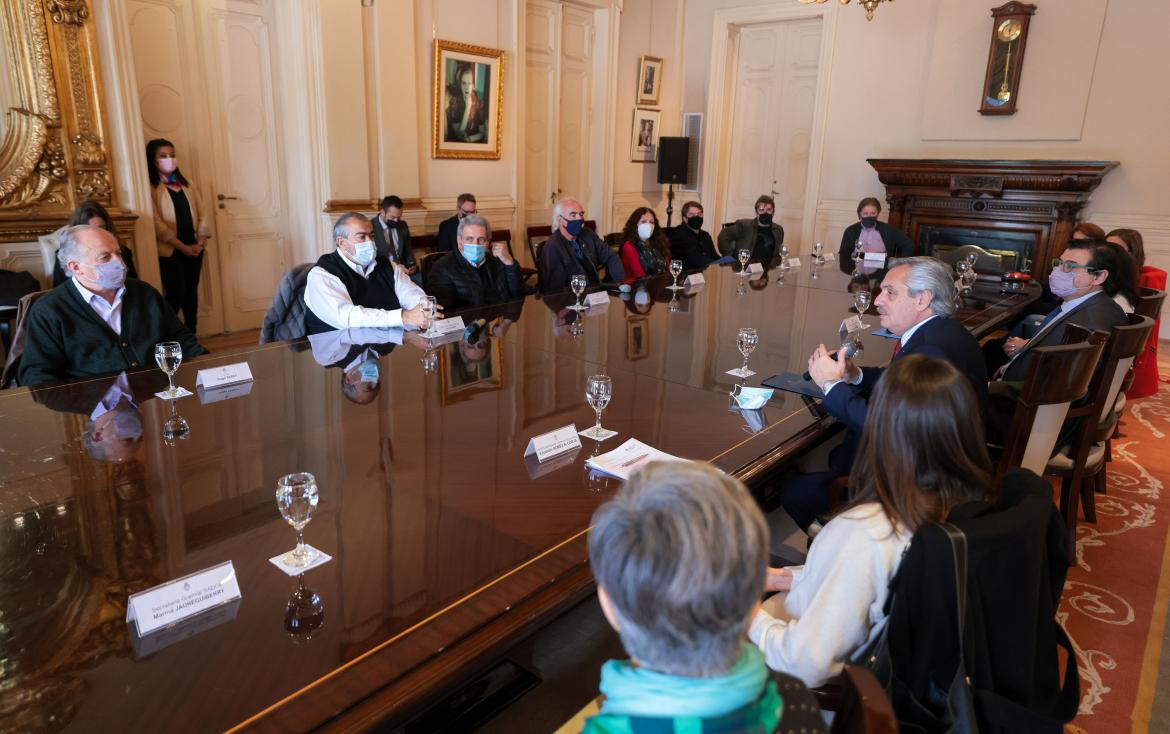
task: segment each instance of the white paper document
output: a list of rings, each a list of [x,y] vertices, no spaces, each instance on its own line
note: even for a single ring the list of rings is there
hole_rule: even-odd
[[[640,466],[653,461],[685,461],[685,459],[671,455],[654,448],[635,439],[631,438],[614,450],[597,456],[592,457],[586,460],[586,466],[597,473],[614,477],[623,481],[629,478],[630,474]]]

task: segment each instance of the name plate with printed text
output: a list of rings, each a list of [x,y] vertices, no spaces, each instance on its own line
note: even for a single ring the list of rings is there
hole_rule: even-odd
[[[571,424],[534,437],[529,441],[524,455],[529,456],[535,454],[539,462],[543,462],[547,459],[574,449],[580,449],[581,445],[575,424]]]
[[[204,369],[197,371],[196,386],[206,389],[223,387],[252,381],[253,377],[247,362],[242,362],[234,364]]]
[[[705,277],[700,273],[691,273],[684,281],[684,286],[691,287],[705,285]]]
[[[433,322],[432,329],[432,333],[436,335],[442,335],[454,332],[461,332],[465,329],[465,325],[462,316],[454,316],[449,318],[437,319]]]
[[[764,268],[763,264],[758,262],[754,262],[749,264],[746,269],[746,272],[750,274],[760,274],[764,272]]]
[[[881,266],[885,264],[887,255],[885,253],[871,252],[865,252],[863,262],[868,265],[874,265]]]
[[[201,403],[205,405],[247,395],[250,394],[253,384],[251,381],[224,386],[217,388],[205,389],[201,387],[197,387],[197,394]]]
[[[801,266],[800,259],[797,257],[792,257],[788,259],[788,264],[790,269],[799,269]]]
[[[131,595],[127,602],[126,623],[135,623],[139,636],[144,636],[210,609],[242,598],[232,562],[228,561],[218,565]]]
[[[610,300],[608,293],[604,291],[596,291],[591,293],[590,293],[585,297],[584,304],[587,308],[591,308],[599,306],[608,305]]]

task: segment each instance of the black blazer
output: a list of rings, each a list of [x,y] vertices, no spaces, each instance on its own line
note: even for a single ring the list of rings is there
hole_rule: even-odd
[[[913,354],[935,357],[949,362],[965,375],[973,387],[982,415],[986,414],[988,393],[986,364],[978,341],[955,317],[935,317],[924,323],[913,333],[894,361]],[[851,469],[868,411],[868,400],[885,368],[862,368],[862,382],[858,385],[838,384],[824,398],[822,405],[829,414],[846,425],[848,432],[844,442],[830,454],[830,467],[839,474],[847,474]]]
[[[435,251],[440,252],[449,252],[455,250],[457,245],[457,233],[458,225],[460,220],[457,214],[441,222],[436,233],[436,242]]]
[[[1119,305],[1110,297],[1101,291],[1081,303],[1067,314],[1063,314],[1049,324],[1035,337],[1028,341],[1009,364],[1001,379],[1005,381],[1023,381],[1026,376],[1032,355],[1031,350],[1043,346],[1054,346],[1062,344],[1069,324],[1075,324],[1084,328],[1097,331],[1110,331],[1113,327],[1126,323],[1126,315]]]
[[[568,289],[572,275],[585,274],[593,282],[592,274],[586,272],[573,253],[570,242],[563,237],[558,228],[540,247],[538,253],[539,284],[542,292],[547,293]],[[624,278],[624,271],[619,255],[611,249],[591,230],[585,229],[577,238],[591,262],[595,271],[604,265],[606,272],[606,282],[618,283]]]
[[[429,272],[426,291],[435,297],[447,315],[466,308],[497,303],[523,297],[524,293],[519,264],[514,261],[511,265],[506,265],[499,259],[489,253],[478,269],[472,265],[457,249],[439,258]]]
[[[369,219],[373,227],[373,238],[375,242],[378,255],[399,263],[407,267],[414,267],[416,263],[410,243],[410,234],[408,224],[404,221],[400,221],[397,230],[399,241],[398,252],[392,252],[393,245],[379,217],[375,215]]]
[[[912,241],[904,232],[882,221],[876,222],[876,228],[887,248],[887,256],[891,258],[901,258],[913,256],[914,246]],[[844,262],[851,258],[855,246],[861,232],[862,224],[858,221],[846,228],[843,233],[839,249],[839,260]]]

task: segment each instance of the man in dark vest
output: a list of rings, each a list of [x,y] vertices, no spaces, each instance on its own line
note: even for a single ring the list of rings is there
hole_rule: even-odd
[[[336,250],[320,257],[308,276],[304,298],[307,309],[305,316],[306,334],[315,334],[330,330],[362,327],[424,329],[430,325],[420,306],[425,292],[413,282],[403,268],[378,255],[372,238],[373,224],[358,212],[348,212],[339,218],[332,229]]]

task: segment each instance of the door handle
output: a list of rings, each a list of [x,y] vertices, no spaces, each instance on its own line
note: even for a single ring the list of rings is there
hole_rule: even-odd
[[[231,196],[226,196],[222,194],[218,194],[217,198],[219,201],[232,200],[237,200],[239,197]]]

